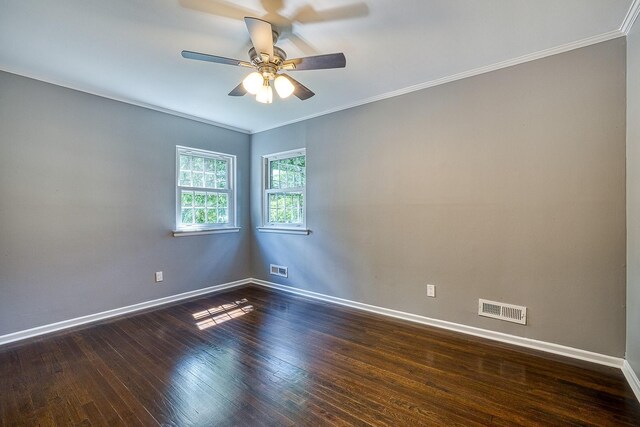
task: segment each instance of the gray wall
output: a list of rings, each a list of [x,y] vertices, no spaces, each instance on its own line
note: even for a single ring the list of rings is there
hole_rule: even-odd
[[[640,220],[640,79],[640,22],[636,21],[628,37],[627,54],[627,211],[627,339],[626,359],[639,377],[640,375]]]
[[[250,277],[249,252],[248,178],[250,136],[239,133],[90,95],[6,73],[0,73],[0,335],[37,326],[239,279]],[[238,188],[240,233],[175,238],[169,233],[175,226],[175,145],[182,145],[238,155]],[[155,284],[153,273],[158,270],[164,271],[164,283]]]
[[[621,357],[625,350],[625,39],[612,41],[253,135],[251,171],[252,268],[255,277],[348,299]],[[258,233],[254,227],[260,224],[260,155],[306,146],[308,169],[308,225],[312,232],[310,236]],[[478,297],[528,306],[530,324],[523,326],[477,316]],[[289,266],[289,280],[267,275],[269,262]],[[437,285],[437,299],[426,298],[426,283]]]
[[[250,136],[0,72],[0,335],[24,329],[252,276],[358,301],[622,357],[625,349],[625,40],[616,40],[254,135],[250,152]],[[238,155],[240,233],[179,238],[170,236],[174,223],[174,145],[185,145]],[[308,236],[260,233],[260,155],[306,146],[308,157],[308,223],[313,232]],[[639,217],[639,189],[640,127],[632,119],[640,108],[640,85],[629,79],[628,198],[629,219]],[[629,221],[628,326],[640,322],[639,226]],[[478,297],[529,306],[529,326],[519,326],[476,316]],[[637,371],[640,367],[640,337],[630,326],[626,356]],[[637,25],[629,44],[629,76],[637,75],[640,63]],[[289,280],[267,275],[269,262],[290,266]],[[437,299],[425,298],[426,283],[437,284]],[[153,271],[164,270],[165,283],[153,284]]]

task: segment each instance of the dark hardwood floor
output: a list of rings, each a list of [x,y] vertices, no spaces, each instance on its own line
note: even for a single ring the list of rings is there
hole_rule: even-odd
[[[254,287],[248,287],[23,343],[0,347],[0,424],[5,426],[68,425],[167,425],[184,426],[241,425],[378,425],[401,426],[430,425],[640,425],[640,406],[619,370],[527,350],[428,327],[424,327]]]

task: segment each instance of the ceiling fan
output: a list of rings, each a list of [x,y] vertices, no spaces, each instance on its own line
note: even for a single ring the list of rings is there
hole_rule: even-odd
[[[258,102],[273,103],[273,90],[271,86],[272,81],[278,95],[283,99],[293,94],[303,101],[315,95],[312,91],[291,77],[281,71],[312,70],[342,68],[346,67],[346,59],[343,53],[337,53],[313,56],[291,59],[287,59],[285,52],[274,44],[278,41],[279,34],[269,22],[257,18],[245,17],[245,21],[253,46],[248,52],[250,61],[245,61],[184,50],[181,54],[183,58],[244,67],[255,69],[245,79],[227,95],[232,96],[242,96],[248,93],[255,95]]]

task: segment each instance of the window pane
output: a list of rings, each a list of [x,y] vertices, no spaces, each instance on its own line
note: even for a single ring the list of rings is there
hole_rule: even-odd
[[[216,188],[215,178],[215,174],[211,173],[205,173],[205,179],[204,186],[207,188]]]
[[[269,222],[277,222],[277,210],[276,195],[274,194],[269,194],[268,197]]]
[[[193,192],[185,192],[183,191],[181,195],[181,206],[184,207],[188,207],[193,205]]]
[[[272,161],[271,164],[270,178],[271,182],[271,188],[275,189],[279,189],[280,187],[280,161]]]
[[[197,157],[193,156],[192,159],[192,170],[195,171],[203,171],[204,167],[204,159],[201,157]]]
[[[287,195],[286,197],[285,195],[285,222],[290,223],[291,221],[291,213],[292,201],[292,197],[291,195]]]
[[[295,165],[292,169],[293,183],[293,187],[300,187],[301,185],[301,171],[300,167],[296,166]]]
[[[199,224],[204,224],[205,222],[205,209],[201,208],[202,209],[195,209],[195,222]]]
[[[195,193],[194,202],[194,206],[197,207],[204,207],[205,205],[205,197],[206,199],[205,193],[197,193],[199,192]]]
[[[215,165],[216,169],[216,178],[217,184],[214,188],[227,189],[228,166],[228,162],[221,160],[217,160]]]
[[[207,158],[206,160],[205,158],[205,172],[215,172],[215,161],[216,160]]]
[[[216,207],[217,204],[217,200],[218,196],[214,193],[207,193],[207,197],[206,204],[207,207]]]
[[[221,207],[225,207],[225,209],[228,205],[228,198],[227,194],[220,194],[218,197],[218,206]]]
[[[288,176],[288,187],[290,188],[294,188],[295,186],[295,171],[294,167],[290,167],[289,169]]]
[[[224,208],[219,208],[218,211],[218,222],[220,223],[224,223],[228,222],[227,216],[227,210]]]
[[[283,189],[288,188],[288,175],[289,175],[288,171],[288,167],[285,161],[281,161],[280,170],[280,177],[279,175],[280,182],[280,188]]]
[[[191,186],[191,172],[189,171],[180,171],[179,184],[181,186]]]
[[[193,172],[192,177],[192,186],[195,187],[204,187],[204,174],[201,172]]]
[[[217,213],[216,209],[210,209],[208,210],[207,211],[207,223],[217,223],[218,221]]]
[[[193,222],[193,209],[182,209],[181,216],[183,225],[184,224],[192,224]]]
[[[180,155],[180,170],[190,170],[190,156],[184,155]]]

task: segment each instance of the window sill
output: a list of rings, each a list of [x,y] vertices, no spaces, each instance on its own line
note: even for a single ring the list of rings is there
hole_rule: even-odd
[[[257,230],[261,232],[269,233],[292,234],[306,235],[310,234],[310,230],[306,228],[296,228],[274,227],[257,227]]]
[[[213,234],[232,233],[239,232],[240,227],[227,227],[225,228],[214,229],[194,230],[183,230],[173,231],[173,237],[181,237],[192,236]]]

